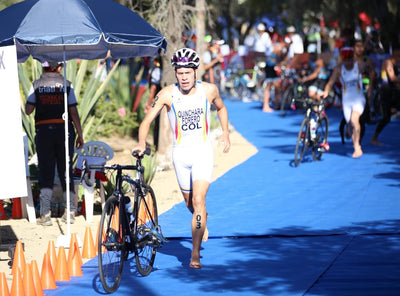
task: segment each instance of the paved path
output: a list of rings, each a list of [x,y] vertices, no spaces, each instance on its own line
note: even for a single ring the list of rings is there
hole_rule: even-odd
[[[154,271],[147,277],[137,276],[133,259],[126,264],[120,288],[114,295],[325,295],[400,295],[400,120],[393,121],[385,128],[379,140],[387,144],[381,148],[368,144],[375,126],[368,125],[363,144],[364,155],[359,159],[351,159],[352,149],[351,144],[342,145],[338,130],[341,115],[339,110],[328,110],[330,125],[329,142],[332,150],[323,156],[321,161],[314,162],[310,153],[299,167],[294,167],[293,160],[296,139],[302,116],[294,112],[283,118],[277,113],[269,114],[262,113],[260,103],[231,103],[226,100],[231,122],[236,130],[258,149],[258,153],[217,180],[211,186],[207,200],[209,218],[210,240],[203,245],[202,256],[203,270],[193,270],[188,267],[191,245],[189,224],[191,217],[182,202],[159,217],[165,236],[171,237],[171,242],[158,251]],[[83,276],[64,283],[58,283],[59,289],[45,291],[46,295],[71,295],[77,293],[87,296],[103,294],[95,258],[83,266]]]

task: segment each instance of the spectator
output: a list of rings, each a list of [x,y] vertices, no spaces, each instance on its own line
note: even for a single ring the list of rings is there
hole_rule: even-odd
[[[224,58],[220,51],[220,42],[214,39],[210,34],[205,37],[205,41],[207,45],[207,48],[203,55],[203,64],[205,73],[203,75],[202,79],[207,82],[211,83],[216,84],[220,91],[221,85],[221,78],[222,72],[221,65],[224,61]]]
[[[294,54],[302,54],[304,51],[304,47],[302,38],[296,31],[294,26],[289,26],[287,29],[287,31],[288,35],[291,40],[291,43],[289,48],[288,57],[291,60],[294,56]]]
[[[251,43],[249,43],[252,53],[253,51],[255,61],[265,61],[267,55],[269,55],[272,51],[272,43],[270,35],[266,32],[266,28],[264,24],[263,23],[259,23],[256,28],[256,32],[253,39]]]
[[[66,198],[66,186],[65,173],[66,169],[65,148],[65,125],[63,117],[64,111],[64,77],[60,74],[63,64],[55,62],[45,62],[42,64],[44,72],[38,80],[34,81],[30,90],[25,108],[26,115],[30,115],[36,108],[35,119],[36,136],[35,141],[38,159],[39,173],[40,201],[40,218],[36,223],[43,226],[52,226],[50,207],[54,183],[55,171],[56,164],[59,177],[64,193],[64,203]],[[81,149],[84,143],[79,115],[76,107],[77,102],[71,82],[67,81],[68,103],[68,110],[71,120],[69,123],[68,148],[69,150],[70,176],[72,176],[72,159],[74,151],[75,129],[78,135],[76,142],[76,147]],[[70,222],[74,223],[76,207],[74,201],[74,185],[71,177],[70,192]],[[67,220],[67,211],[65,211],[62,218],[65,223]]]

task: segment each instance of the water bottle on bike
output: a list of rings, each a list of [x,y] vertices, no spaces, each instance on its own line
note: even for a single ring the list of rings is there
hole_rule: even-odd
[[[310,121],[310,130],[311,140],[314,140],[316,136],[316,122],[314,118],[313,117]]]

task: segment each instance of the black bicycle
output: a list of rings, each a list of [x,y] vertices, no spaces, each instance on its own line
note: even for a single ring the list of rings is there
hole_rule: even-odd
[[[134,253],[137,269],[141,275],[146,276],[151,272],[154,263],[157,250],[167,240],[163,237],[160,226],[158,224],[158,216],[156,200],[154,192],[152,188],[144,182],[144,168],[141,163],[144,155],[140,156],[134,152],[133,156],[136,157],[136,165],[121,165],[117,164],[109,165],[88,165],[84,162],[83,167],[82,177],[88,185],[92,185],[89,180],[89,169],[101,170],[109,173],[115,180],[114,190],[111,196],[106,200],[101,217],[98,238],[98,261],[100,278],[105,291],[112,293],[118,289],[120,282],[124,263],[127,259],[130,252]],[[122,172],[126,170],[129,171],[136,171],[136,177],[134,178]],[[150,155],[150,149],[146,149],[145,154]]]
[[[293,76],[293,83],[289,85],[283,93],[280,104],[280,116],[285,117],[289,109],[290,110],[294,110],[292,109],[301,110],[303,107],[302,99],[303,100],[308,98],[308,90],[304,83],[299,82],[295,76]]]
[[[325,103],[323,99],[321,102],[315,102],[310,98],[297,100],[297,103],[301,102],[306,110],[305,116],[303,120],[298,134],[294,160],[296,168],[301,162],[305,152],[311,149],[314,161],[318,161],[322,158],[323,153],[329,151],[329,145],[327,141],[328,137],[328,130],[329,124],[327,115],[325,113]],[[312,115],[315,111],[318,115],[316,121]],[[314,111],[315,106],[319,110]]]

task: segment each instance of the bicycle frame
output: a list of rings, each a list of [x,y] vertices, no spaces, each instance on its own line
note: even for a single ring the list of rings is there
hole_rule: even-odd
[[[314,102],[309,98],[304,100],[297,100],[303,103],[303,105],[306,109],[305,117],[302,122],[298,136],[295,152],[295,159],[294,157],[296,167],[299,165],[303,158],[305,151],[308,151],[311,147],[313,158],[316,161],[320,160],[323,153],[329,150],[329,145],[327,144],[328,130],[329,125],[327,116],[324,112],[324,102]],[[311,134],[311,115],[315,106],[318,106],[318,117],[316,121],[314,129],[315,129],[313,137]]]

